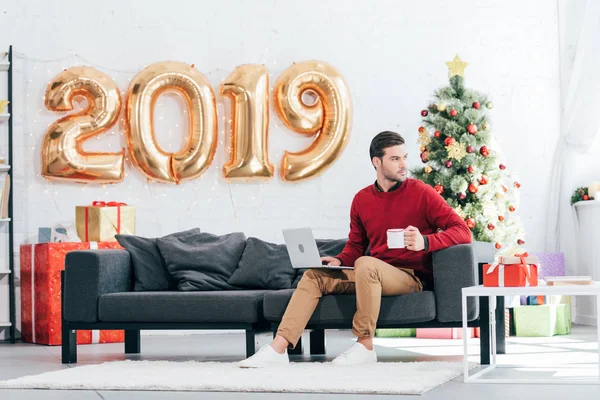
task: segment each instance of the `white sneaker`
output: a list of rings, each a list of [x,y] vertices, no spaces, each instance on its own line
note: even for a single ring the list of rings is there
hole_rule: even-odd
[[[369,350],[362,344],[357,342],[351,347],[347,350],[335,358],[332,362],[332,364],[339,365],[353,365],[372,364],[377,363],[377,358],[375,350]]]
[[[271,345],[266,345],[261,347],[259,351],[250,357],[238,363],[239,368],[260,368],[270,366],[276,366],[285,365],[289,364],[289,360],[288,355],[286,350],[283,354],[281,354],[275,351]]]

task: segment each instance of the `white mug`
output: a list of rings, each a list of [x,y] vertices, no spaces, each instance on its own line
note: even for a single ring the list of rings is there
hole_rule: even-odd
[[[404,229],[387,229],[387,240],[388,248],[390,249],[405,248],[404,239]]]

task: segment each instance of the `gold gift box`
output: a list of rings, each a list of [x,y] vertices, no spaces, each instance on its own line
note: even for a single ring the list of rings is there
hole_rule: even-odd
[[[80,239],[85,242],[92,241],[115,241],[114,235],[119,234],[135,234],[135,207],[124,204],[126,203],[108,202],[95,202],[90,206],[76,206],[76,223],[77,233]]]

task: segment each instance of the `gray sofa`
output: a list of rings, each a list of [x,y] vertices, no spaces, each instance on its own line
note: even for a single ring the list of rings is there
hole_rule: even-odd
[[[246,357],[255,353],[255,333],[263,331],[276,331],[294,289],[269,290],[166,291],[133,291],[133,272],[130,254],[124,250],[86,250],[67,253],[65,269],[62,275],[62,363],[77,363],[76,331],[86,329],[117,329],[125,331],[125,353],[139,353],[141,348],[140,330],[199,329],[221,330],[226,329],[246,331]],[[383,297],[377,328],[461,327],[461,288],[474,285],[479,281],[478,272],[482,262],[483,253],[493,254],[486,246],[484,252],[472,245],[458,245],[433,253],[434,289],[418,293],[399,296]],[[325,329],[350,329],[355,309],[355,295],[329,295],[323,297],[309,322],[311,354],[325,354]],[[468,304],[469,326],[482,327],[481,364],[489,364],[488,316],[490,316],[486,301],[478,302],[471,298]],[[503,353],[504,306],[499,304],[500,311],[496,315],[498,333],[498,353]],[[300,353],[304,350],[300,343],[291,353]]]

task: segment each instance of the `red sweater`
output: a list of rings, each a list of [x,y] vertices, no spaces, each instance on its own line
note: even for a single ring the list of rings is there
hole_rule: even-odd
[[[374,185],[370,185],[357,193],[352,202],[350,214],[350,231],[348,241],[342,252],[337,257],[342,261],[342,265],[353,266],[356,260],[364,255],[369,245],[371,256],[395,266],[414,269],[416,274],[422,281],[433,282],[432,259],[430,253],[453,245],[471,243],[471,233],[467,225],[435,190],[421,181],[408,178],[396,189],[389,192],[380,192]],[[429,244],[428,251],[413,251],[405,249],[388,249],[387,244],[387,229],[407,228],[410,225],[418,228],[421,234],[427,238]]]

